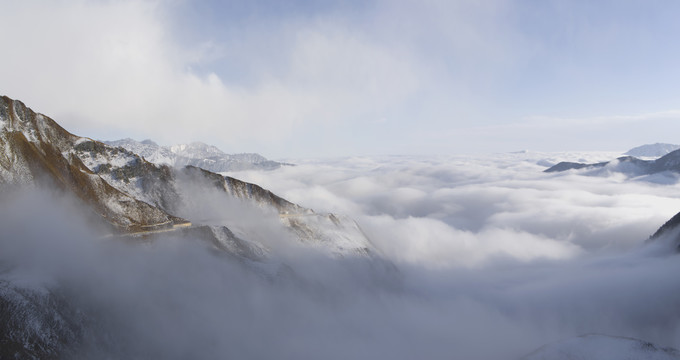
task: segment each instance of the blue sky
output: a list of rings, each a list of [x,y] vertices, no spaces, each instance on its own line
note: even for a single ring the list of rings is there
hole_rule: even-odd
[[[577,150],[623,150],[649,142],[680,142],[674,134],[680,133],[678,45],[680,3],[673,1],[292,1],[94,1],[1,1],[0,32],[14,35],[4,43],[11,55],[0,58],[1,93],[25,101],[29,106],[52,117],[74,133],[104,139],[125,137],[150,138],[166,144],[199,140],[212,143],[229,152],[259,152],[272,158],[374,154],[447,154],[514,151],[524,149],[540,151]]]

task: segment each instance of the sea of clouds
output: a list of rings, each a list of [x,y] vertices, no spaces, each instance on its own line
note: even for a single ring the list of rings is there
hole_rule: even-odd
[[[522,261],[542,259],[568,259],[590,255],[626,252],[637,247],[661,225],[680,210],[680,188],[673,185],[679,180],[670,174],[632,178],[608,168],[547,174],[542,171],[560,161],[576,161],[590,163],[611,160],[620,154],[603,152],[577,153],[543,153],[521,152],[517,153],[470,156],[416,157],[402,156],[368,157],[294,161],[297,165],[269,172],[250,171],[228,174],[246,181],[257,183],[294,202],[317,210],[347,214],[355,218],[386,256],[398,263],[410,263],[430,268],[438,267],[482,266],[503,259]]]
[[[276,225],[268,222],[258,236],[267,238],[272,258],[262,263],[238,261],[211,251],[207,244],[169,235],[156,241],[133,244],[102,238],[89,228],[75,202],[40,193],[11,195],[0,210],[0,248],[0,286],[9,282],[21,288],[58,294],[84,320],[81,341],[71,358],[183,359],[187,358],[322,359],[516,359],[542,345],[589,332],[639,338],[665,346],[680,347],[680,288],[677,276],[680,266],[670,236],[645,245],[647,237],[680,209],[680,189],[670,181],[662,184],[616,174],[542,173],[546,166],[561,160],[607,160],[611,154],[546,154],[520,153],[470,157],[371,157],[299,161],[298,165],[267,172],[242,172],[230,175],[259,184],[303,206],[350,215],[359,223],[384,258],[394,264],[397,271],[388,271],[362,258],[331,258],[325,253],[302,247],[276,232]],[[231,210],[230,216],[256,227],[257,213]],[[216,207],[223,199],[205,206]]]

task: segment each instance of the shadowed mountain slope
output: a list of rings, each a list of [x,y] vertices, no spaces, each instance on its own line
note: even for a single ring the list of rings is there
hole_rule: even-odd
[[[630,176],[636,176],[649,175],[667,171],[676,173],[680,173],[680,150],[675,150],[655,160],[644,160],[631,156],[620,157],[614,160],[608,162],[592,163],[561,162],[545,170],[546,173],[559,172],[571,170],[591,170],[603,168],[612,171],[623,173]]]

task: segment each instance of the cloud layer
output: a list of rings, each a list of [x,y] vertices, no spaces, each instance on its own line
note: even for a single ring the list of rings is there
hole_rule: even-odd
[[[680,195],[673,186],[665,186],[646,181],[629,179],[618,173],[599,172],[599,176],[585,176],[574,173],[543,174],[545,167],[560,161],[599,161],[616,157],[615,153],[517,153],[485,156],[346,158],[330,161],[311,161],[272,172],[242,172],[231,175],[261,184],[293,201],[315,209],[352,214],[385,252],[396,261],[445,266],[476,265],[497,257],[504,257],[524,261],[543,258],[562,259],[583,255],[625,251],[637,246],[680,209]]]
[[[73,356],[84,358],[183,358],[190,357],[371,359],[456,358],[487,360],[516,358],[544,344],[589,332],[640,338],[664,346],[679,346],[680,295],[675,274],[680,270],[670,237],[644,247],[640,243],[680,205],[674,187],[622,178],[540,173],[545,167],[535,164],[561,158],[599,159],[607,154],[537,154],[527,153],[477,158],[461,157],[431,158],[395,157],[311,161],[270,172],[242,172],[243,177],[252,178],[301,204],[354,215],[388,259],[398,264],[398,273],[383,272],[363,259],[328,258],[325,253],[299,247],[281,237],[274,223],[252,231],[272,250],[266,263],[239,262],[210,252],[204,243],[169,236],[152,243],[133,244],[98,238],[86,225],[77,204],[42,192],[5,194],[0,212],[1,227],[0,284],[59,295],[84,319],[85,335]],[[196,197],[185,211],[205,210],[246,227],[258,226],[256,208],[238,212],[238,205]]]

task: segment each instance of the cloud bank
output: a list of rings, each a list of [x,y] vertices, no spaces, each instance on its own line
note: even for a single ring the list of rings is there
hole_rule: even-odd
[[[525,261],[543,258],[568,259],[583,255],[625,251],[635,248],[680,209],[680,195],[673,186],[662,186],[649,181],[627,179],[624,175],[616,173],[601,173],[597,176],[582,176],[575,173],[555,174],[541,173],[551,164],[565,160],[599,161],[616,157],[614,153],[528,153],[481,156],[345,158],[331,161],[311,161],[272,172],[240,172],[231,175],[261,184],[295,202],[316,209],[352,214],[392,260],[432,266],[475,266],[499,257]]]
[[[75,203],[42,193],[8,196],[1,210],[0,292],[8,281],[22,288],[59,294],[79,315],[85,329],[72,358],[184,358],[189,357],[373,359],[456,358],[487,360],[517,358],[544,344],[589,332],[640,338],[664,346],[679,346],[680,293],[675,275],[680,269],[670,237],[645,247],[640,244],[680,204],[672,187],[608,177],[542,174],[537,161],[550,161],[547,155],[527,153],[478,158],[354,158],[331,161],[313,161],[271,172],[243,172],[298,202],[321,209],[353,214],[386,256],[398,266],[399,274],[383,274],[367,261],[350,258],[330,258],[322,252],[301,248],[279,236],[273,223],[257,233],[270,248],[270,259],[263,263],[240,262],[211,252],[205,244],[190,238],[164,237],[152,243],[131,244],[99,238],[89,229]],[[254,221],[256,209],[238,212],[236,204],[215,207],[225,199],[195,198],[234,223]]]

